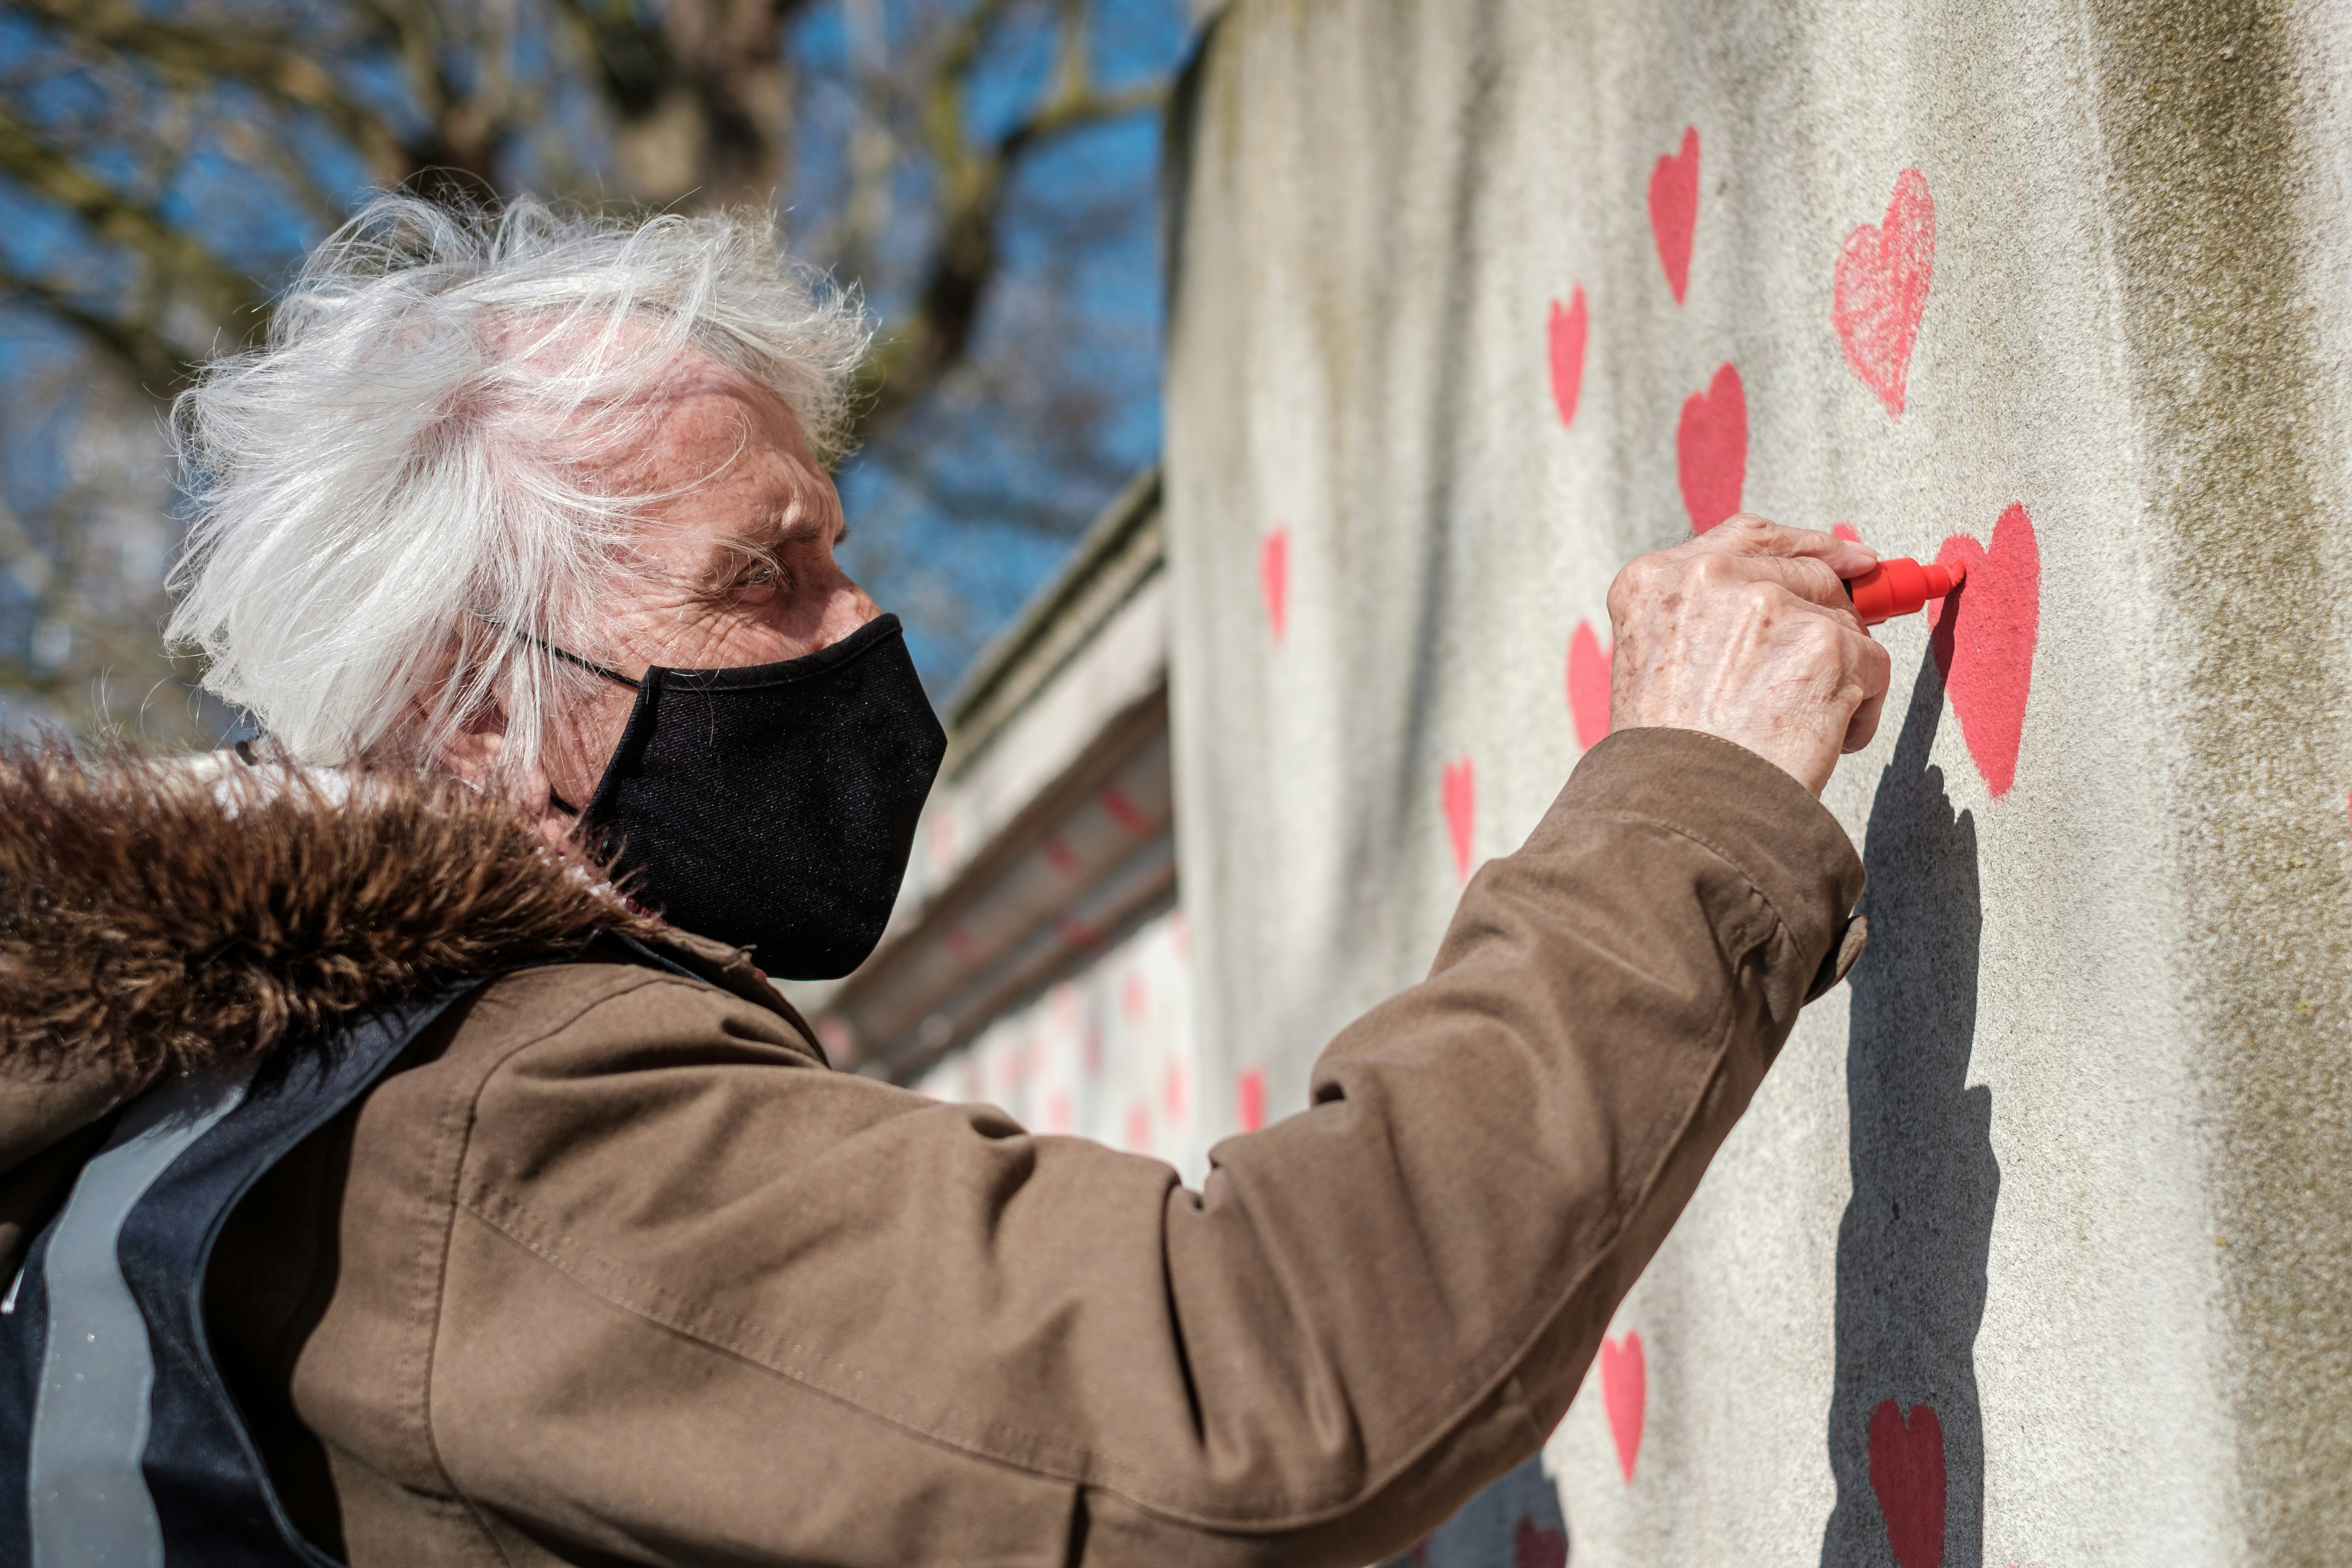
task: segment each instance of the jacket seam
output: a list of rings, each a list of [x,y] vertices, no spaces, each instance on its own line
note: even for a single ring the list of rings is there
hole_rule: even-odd
[[[1626,1215],[1640,1208],[1689,1135],[1709,1094],[1722,1078],[1729,1048],[1733,987],[1729,987],[1710,1026],[1709,1060],[1675,1129],[1627,1203],[1619,1205],[1606,1239],[1505,1355],[1487,1361],[1486,1370],[1456,1377],[1420,1405],[1407,1421],[1417,1420],[1467,1383],[1474,1392],[1455,1402],[1425,1438],[1337,1501],[1289,1514],[1209,1513],[1155,1500],[1112,1479],[1147,1478],[1148,1468],[1001,1422],[976,1422],[971,1436],[961,1436],[817,1381],[773,1353],[757,1354],[743,1340],[767,1337],[759,1325],[736,1315],[698,1314],[685,1299],[641,1273],[616,1265],[517,1198],[500,1194],[498,1207],[541,1230],[545,1241],[526,1237],[463,1192],[457,1200],[468,1215],[591,1296],[669,1332],[747,1363],[919,1436],[1057,1482],[1104,1488],[1146,1511],[1178,1522],[1213,1529],[1254,1528],[1278,1531],[1307,1528],[1341,1517],[1401,1478],[1488,1400],[1622,1240]],[[887,1379],[830,1357],[810,1346],[786,1342],[782,1348],[803,1359],[804,1367],[832,1367],[849,1380],[877,1389],[888,1386]],[[629,1300],[586,1279],[555,1247],[576,1247],[581,1258],[645,1293],[646,1300]],[[977,1436],[986,1432],[1018,1440],[1034,1456],[1066,1455],[1058,1471],[1038,1458],[1005,1452]]]
[[[436,1166],[455,1139],[447,1214],[440,1226],[436,1275],[420,1390],[424,1437],[434,1467],[451,1495],[462,1504],[499,1563],[511,1568],[512,1563],[477,1500],[457,1483],[443,1455],[435,1425],[435,1384],[449,1287],[449,1265],[453,1247],[466,1147],[469,1144],[473,1101],[478,1096],[478,1085],[475,1093],[446,1111],[436,1144]]]
[[[469,1091],[453,1101],[444,1111],[433,1151],[436,1189],[439,1188],[438,1170],[448,1169],[447,1215],[441,1226],[429,1307],[419,1394],[422,1435],[430,1462],[451,1498],[462,1504],[498,1561],[510,1568],[513,1564],[479,1504],[457,1481],[444,1458],[435,1424],[435,1385],[449,1289],[449,1266],[457,1212],[461,1209],[466,1161],[480,1095],[489,1080],[515,1056],[572,1027],[598,1008],[649,986],[662,984],[725,991],[706,982],[641,971],[615,990],[584,1002],[561,1020],[519,1040],[489,1060]]]
[[[465,1215],[595,1301],[678,1339],[773,1377],[862,1415],[897,1429],[919,1441],[939,1445],[967,1459],[1001,1466],[1060,1485],[1083,1488],[1097,1485],[1082,1473],[1060,1473],[1037,1463],[991,1450],[966,1440],[929,1430],[919,1423],[866,1403],[722,1339],[653,1311],[645,1305],[614,1294],[583,1278],[561,1258],[472,1204],[467,1204]],[[864,1381],[869,1374],[805,1346],[793,1346],[816,1363],[838,1367],[848,1376]],[[987,1427],[1027,1439],[1033,1434],[1001,1423],[986,1423]],[[1040,1446],[1052,1447],[1051,1439],[1039,1439]],[[1109,1461],[1116,1468],[1135,1468]]]
[[[1647,813],[1621,810],[1591,815],[1615,820],[1645,825],[1687,840],[1702,847],[1738,873],[1769,911],[1775,924],[1794,937],[1794,931],[1762,879],[1750,871],[1743,861],[1702,833]],[[1749,943],[1749,950],[1761,942]]]
[[[1067,1473],[930,1427],[927,1423],[818,1382],[787,1362],[785,1352],[808,1368],[833,1368],[847,1380],[882,1389],[891,1381],[801,1342],[784,1342],[762,1351],[748,1342],[772,1336],[741,1315],[694,1310],[695,1304],[648,1277],[618,1265],[571,1236],[525,1203],[508,1195],[497,1206],[506,1214],[533,1223],[541,1236],[528,1235],[470,1198],[458,1200],[467,1213],[592,1297],[672,1333],[760,1368],[921,1436],[1064,1483],[1087,1484],[1090,1467],[1133,1472],[1139,1468],[1003,1422],[977,1422],[974,1428],[1018,1439],[1037,1454],[1064,1454]],[[630,1299],[584,1277],[565,1247],[576,1248],[577,1257],[642,1293],[641,1299]]]

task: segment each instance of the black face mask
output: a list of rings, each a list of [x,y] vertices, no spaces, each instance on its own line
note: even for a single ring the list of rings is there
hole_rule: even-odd
[[[786,979],[833,979],[851,972],[877,944],[899,891],[918,816],[943,757],[947,739],[919,681],[897,616],[882,615],[839,642],[800,658],[753,667],[697,670],[654,667],[638,681],[556,648],[558,656],[638,689],[637,703],[583,818],[601,853],[614,857],[637,900],[679,928],[749,948],[766,971]]]

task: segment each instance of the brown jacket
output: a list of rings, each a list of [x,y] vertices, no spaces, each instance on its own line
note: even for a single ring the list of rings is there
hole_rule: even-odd
[[[1595,747],[1526,846],[1474,878],[1427,980],[1350,1026],[1320,1058],[1308,1111],[1219,1146],[1199,1193],[1162,1164],[828,1068],[803,1026],[739,954],[675,934],[670,947],[708,981],[626,962],[568,962],[497,978],[431,1029],[362,1102],[279,1165],[236,1213],[209,1277],[207,1308],[220,1358],[294,1519],[316,1542],[361,1568],[468,1563],[1357,1564],[1408,1544],[1540,1446],[1576,1391],[1612,1311],[1670,1227],[1808,999],[1853,960],[1862,868],[1836,821],[1784,773],[1738,747],[1687,731],[1633,731]],[[436,918],[360,981],[278,934],[258,958],[221,957],[228,914],[204,913],[209,968],[249,961],[256,1003],[155,1044],[154,1028],[26,984],[47,955],[18,908],[0,935],[11,1079],[0,1098],[0,1248],[19,1256],[113,1104],[143,1075],[276,1041],[267,1015],[307,1006],[304,973],[343,991],[311,1012],[328,1021],[376,988],[577,939],[589,891],[578,872],[484,827],[468,842],[413,806],[369,848],[339,851],[388,921],[402,889],[472,888]],[[222,849],[259,830],[349,839],[362,805],[214,821]],[[127,830],[185,836],[147,788],[118,791]],[[352,896],[315,870],[334,855],[291,855],[307,899]],[[521,887],[541,901],[484,938],[484,908]],[[173,898],[201,904],[205,848],[173,840],[191,868]],[[0,847],[0,881],[44,852],[19,837]],[[169,971],[171,937],[116,910]],[[322,942],[366,925],[343,910]],[[241,860],[225,880],[269,877]]]

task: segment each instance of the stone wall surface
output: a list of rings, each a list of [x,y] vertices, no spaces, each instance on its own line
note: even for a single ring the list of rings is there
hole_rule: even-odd
[[[1971,581],[1946,626],[1886,625],[1897,678],[1882,732],[1826,792],[1868,863],[1873,945],[1851,981],[1813,1006],[1621,1320],[1546,1457],[1566,1519],[1478,1527],[1527,1562],[1950,1565],[2352,1563],[2352,613],[2336,589],[2352,563],[2352,10],[2324,5],[1683,0],[1244,0],[1210,32],[1181,106],[1166,471],[1181,876],[1200,987],[1199,1047],[1212,1135],[1299,1108],[1313,1056],[1339,1025],[1423,972],[1466,874],[1526,835],[1605,718],[1606,586],[1620,565],[1741,507],[1795,524],[1849,523],[1885,553],[1969,560]]]

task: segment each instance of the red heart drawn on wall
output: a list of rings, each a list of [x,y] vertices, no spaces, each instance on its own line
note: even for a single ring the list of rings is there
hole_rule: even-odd
[[[1679,306],[1685,297],[1698,198],[1699,138],[1695,127],[1685,127],[1678,154],[1658,158],[1648,187],[1648,205],[1658,255],[1675,300]]]
[[[1261,587],[1269,625],[1275,643],[1281,644],[1285,634],[1286,604],[1288,538],[1286,527],[1278,526],[1266,533],[1262,543],[1259,563]]]
[[[1677,430],[1677,456],[1680,487],[1694,531],[1702,533],[1740,510],[1748,450],[1748,424],[1743,384],[1735,367],[1727,362],[1717,371],[1706,391],[1693,395],[1683,405]]]
[[[1892,1553],[1899,1568],[1941,1568],[1946,1535],[1947,1477],[1944,1447],[1939,1422],[1932,1405],[1914,1405],[1907,1418],[1899,1412],[1896,1402],[1889,1398],[1875,1408],[1868,1426],[1868,1467],[1870,1482],[1880,1506]]]
[[[1466,879],[1470,867],[1475,809],[1475,784],[1472,760],[1466,755],[1457,763],[1445,764],[1442,781],[1442,800],[1458,876]]]
[[[1516,1524],[1513,1541],[1513,1568],[1565,1568],[1568,1559],[1567,1539],[1564,1531],[1537,1525],[1531,1517],[1522,1516]]]
[[[1602,647],[1590,623],[1580,621],[1569,647],[1566,673],[1567,698],[1580,750],[1589,751],[1610,732],[1612,677],[1610,652]]]
[[[1624,1479],[1630,1487],[1633,1478],[1644,1424],[1646,1387],[1645,1356],[1638,1332],[1629,1331],[1620,1341],[1604,1340],[1599,1354],[1604,1405]]]
[[[1930,605],[1932,647],[1967,746],[1992,796],[2005,795],[2014,780],[2038,636],[2040,558],[2034,528],[2022,504],[2011,504],[1996,521],[1990,550],[1965,534],[1948,537],[1938,551],[1938,563],[1965,567],[1966,581],[1949,599]]]
[[[1551,302],[1549,328],[1549,353],[1551,386],[1559,416],[1564,427],[1572,425],[1578,406],[1588,333],[1588,310],[1581,284],[1575,286],[1570,305],[1564,310],[1557,300]]]
[[[1237,1108],[1239,1122],[1244,1131],[1255,1131],[1264,1125],[1265,1103],[1265,1080],[1263,1068],[1253,1067],[1240,1073],[1237,1088]]]
[[[1917,169],[1904,169],[1898,176],[1882,226],[1861,225],[1849,235],[1835,268],[1832,323],[1843,343],[1847,363],[1898,421],[1905,408],[1908,363],[1932,279],[1936,215],[1927,182]]]

